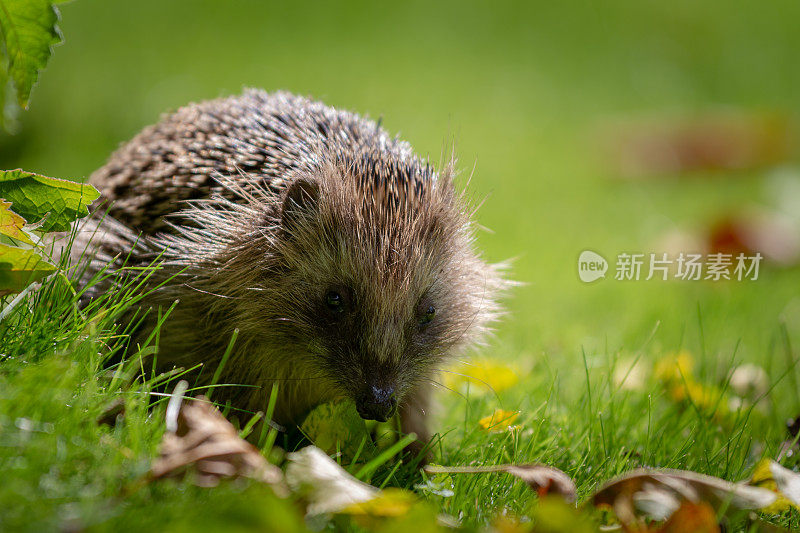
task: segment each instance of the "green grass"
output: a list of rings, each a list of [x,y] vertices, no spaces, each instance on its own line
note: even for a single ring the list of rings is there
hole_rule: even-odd
[[[523,371],[518,385],[494,395],[439,393],[434,424],[442,434],[435,461],[453,465],[541,461],[561,468],[574,478],[583,497],[608,477],[638,466],[685,468],[738,481],[749,476],[757,459],[774,456],[786,436],[785,419],[800,414],[797,361],[800,332],[800,270],[768,267],[751,283],[578,281],[574,268],[579,253],[588,247],[610,258],[623,251],[657,252],[660,235],[673,228],[700,229],[721,214],[772,201],[766,191],[770,170],[694,179],[629,183],[617,182],[597,154],[597,127],[619,117],[685,114],[728,107],[798,114],[800,4],[787,0],[770,3],[613,1],[591,4],[544,2],[350,4],[313,7],[262,2],[77,0],[62,7],[65,44],[57,48],[15,136],[0,137],[0,168],[20,167],[53,176],[85,179],[114,148],[166,110],[191,101],[237,92],[244,86],[292,90],[376,117],[434,160],[454,141],[465,176],[475,168],[470,188],[483,203],[477,219],[493,231],[480,234],[479,244],[491,261],[516,258],[510,275],[522,283],[507,299],[509,313],[483,355],[516,363]],[[0,529],[50,530],[81,525],[104,529],[171,529],[266,524],[282,515],[289,531],[297,518],[288,504],[273,501],[262,489],[235,484],[210,491],[171,481],[125,493],[146,470],[163,431],[163,404],[148,412],[146,392],[154,385],[135,380],[136,349],[128,350],[129,367],[116,379],[103,368],[100,356],[123,330],[113,324],[126,299],[112,295],[103,307],[77,314],[71,292],[50,280],[0,324]],[[683,348],[693,353],[699,381],[723,388],[733,365],[751,361],[765,368],[773,385],[763,411],[733,413],[723,422],[701,409],[671,401],[664,386],[651,379],[640,392],[618,390],[611,377],[621,360],[637,356],[648,369],[663,355]],[[524,514],[535,497],[507,475],[452,476],[454,496],[425,495],[443,511],[479,527],[502,511]],[[498,407],[521,411],[520,432],[486,435],[476,422]],[[126,401],[125,422],[113,429],[93,423],[105,406],[120,396]],[[400,470],[388,478],[388,485],[412,486],[419,478]],[[793,512],[774,520],[788,527],[800,528],[800,514]],[[373,482],[384,482],[389,464],[375,473]],[[786,163],[796,173],[798,161]]]

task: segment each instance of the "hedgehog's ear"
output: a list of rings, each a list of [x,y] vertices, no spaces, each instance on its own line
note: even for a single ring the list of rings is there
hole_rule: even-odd
[[[284,230],[290,233],[297,225],[307,218],[313,216],[316,212],[320,194],[319,186],[317,182],[313,180],[305,178],[298,178],[290,184],[287,190],[282,204],[281,213],[281,220]]]

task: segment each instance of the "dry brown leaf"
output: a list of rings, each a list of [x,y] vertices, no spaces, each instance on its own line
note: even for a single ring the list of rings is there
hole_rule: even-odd
[[[672,470],[648,470],[640,469],[613,479],[596,492],[593,498],[594,505],[611,507],[624,527],[635,530],[641,527],[640,513],[657,520],[666,520],[687,501],[696,504],[705,503],[715,510],[725,507],[736,509],[760,509],[773,503],[777,496],[769,490],[740,483],[733,483],[714,477],[688,471]]]
[[[540,497],[550,494],[558,495],[569,502],[574,502],[576,498],[576,488],[574,482],[561,470],[541,464],[530,464],[528,465],[509,465],[505,471],[521,479],[527,483],[532,490],[535,490]]]
[[[719,533],[720,529],[715,512],[708,503],[696,503],[685,501],[680,506],[678,510],[658,529],[658,533],[684,533],[688,532],[697,533]]]
[[[267,461],[256,448],[239,437],[237,431],[211,403],[203,397],[188,400],[183,399],[181,391],[177,387],[168,409],[168,429],[161,442],[160,455],[151,466],[150,478],[181,477],[191,470],[195,473],[194,480],[198,486],[216,486],[222,478],[245,477],[271,485],[278,494],[286,494],[281,470]]]
[[[749,170],[772,166],[787,160],[794,151],[795,126],[786,116],[771,114],[757,114],[744,111],[734,111],[725,113],[711,113],[697,117],[678,117],[618,124],[603,130],[602,143],[617,173],[623,177],[637,179],[674,175],[684,175],[697,172],[710,173]]]
[[[531,489],[537,492],[539,498],[548,495],[557,495],[570,503],[576,501],[576,486],[569,476],[559,469],[542,464],[532,464],[510,465],[511,464],[468,467],[470,466],[451,467],[436,465],[426,465],[423,470],[429,474],[450,474],[503,472],[508,473],[526,482]]]
[[[768,211],[751,211],[753,212],[731,213],[721,218],[712,224],[708,231],[708,240],[707,247],[710,253],[718,253],[731,254],[735,263],[737,255],[741,253],[748,257],[760,253],[769,263],[784,266],[792,266],[800,260],[800,236],[796,223],[780,213]]]

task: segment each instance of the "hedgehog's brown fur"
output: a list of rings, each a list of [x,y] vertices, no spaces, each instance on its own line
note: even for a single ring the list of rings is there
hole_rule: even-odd
[[[503,283],[496,267],[483,262],[473,248],[474,227],[462,195],[454,189],[452,164],[438,172],[414,154],[408,144],[390,136],[373,121],[289,94],[250,90],[239,96],[187,106],[145,130],[117,151],[90,179],[108,201],[83,234],[101,226],[93,246],[101,259],[129,252],[136,234],[137,261],[148,261],[154,254],[161,255],[163,279],[181,272],[146,303],[168,307],[176,299],[180,301],[160,335],[159,362],[184,366],[203,361],[208,376],[214,371],[236,327],[240,333],[219,382],[256,386],[223,388],[236,407],[264,411],[272,383],[280,383],[276,421],[292,424],[316,404],[341,396],[357,398],[366,385],[393,388],[400,399],[403,428],[426,438],[427,387],[444,357],[479,341],[498,312],[497,297]],[[333,317],[322,303],[332,286],[347,296],[348,312]],[[420,308],[436,307],[435,318],[425,329],[419,327]]]

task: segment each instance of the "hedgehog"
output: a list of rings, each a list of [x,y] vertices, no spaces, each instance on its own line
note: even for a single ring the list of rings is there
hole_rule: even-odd
[[[499,299],[506,285],[502,264],[488,264],[476,250],[474,212],[464,192],[456,189],[454,159],[437,169],[425,158],[417,157],[408,143],[387,134],[379,122],[286,92],[271,93],[250,89],[240,95],[191,104],[165,116],[120,147],[89,180],[101,193],[101,202],[79,233],[92,251],[88,276],[106,267],[144,266],[158,259],[157,285],[140,304],[144,309],[173,308],[159,332],[158,364],[169,368],[202,366],[212,371],[220,368],[219,383],[239,385],[216,389],[217,398],[249,413],[266,410],[273,384],[278,384],[273,420],[283,426],[298,424],[315,405],[339,399],[351,399],[363,419],[385,421],[399,413],[401,431],[416,434],[420,444],[431,437],[427,421],[431,390],[444,363],[483,341],[501,312]],[[149,312],[136,330],[143,336],[157,324],[159,313]]]

